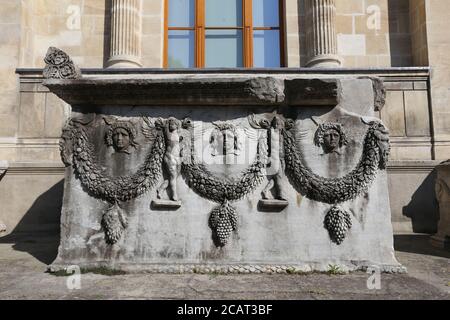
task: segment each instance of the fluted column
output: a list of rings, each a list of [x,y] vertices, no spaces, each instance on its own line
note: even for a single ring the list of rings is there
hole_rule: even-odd
[[[135,67],[141,67],[141,44],[142,22],[142,16],[141,12],[142,4],[141,0],[111,0],[111,22],[110,45],[110,49],[109,58],[107,63],[108,67],[118,68]]]
[[[335,0],[306,0],[307,37],[308,62],[306,66],[311,67],[325,68],[328,67],[339,67],[341,64],[340,60],[337,54],[336,19],[336,11]]]

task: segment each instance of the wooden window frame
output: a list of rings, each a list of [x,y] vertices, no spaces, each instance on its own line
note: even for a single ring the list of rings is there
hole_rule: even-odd
[[[242,30],[243,38],[243,62],[244,68],[253,68],[253,30],[279,30],[280,50],[280,66],[285,68],[285,40],[284,17],[284,0],[278,0],[279,6],[279,27],[254,27],[252,19],[252,0],[242,0],[242,7],[243,21],[241,27],[205,27],[205,0],[195,0],[195,23],[193,27],[168,27],[169,5],[168,0],[164,0],[164,38],[163,61],[163,67],[168,68],[168,36],[169,30],[187,30],[194,31],[195,68],[205,68],[205,29],[211,30],[230,29]]]

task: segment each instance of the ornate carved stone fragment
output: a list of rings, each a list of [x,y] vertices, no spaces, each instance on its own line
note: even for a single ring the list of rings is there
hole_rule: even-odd
[[[63,51],[57,48],[53,47],[49,47],[46,56],[44,60],[46,64],[43,73],[44,78],[49,79],[77,79],[81,78],[81,73],[80,69],[76,66],[68,55]]]

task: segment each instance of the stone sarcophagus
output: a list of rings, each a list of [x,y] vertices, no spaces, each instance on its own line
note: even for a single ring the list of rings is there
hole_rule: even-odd
[[[392,230],[385,168],[389,151],[389,131],[372,113],[383,104],[383,85],[375,79],[309,77],[301,74],[199,73],[187,74],[159,73],[81,75],[75,67],[62,67],[72,61],[62,52],[52,48],[47,59],[45,86],[72,106],[72,114],[63,131],[61,142],[62,161],[67,165],[61,225],[61,240],[58,256],[49,269],[57,270],[72,264],[87,268],[103,266],[117,269],[163,272],[304,272],[338,266],[343,270],[354,270],[377,266],[386,271],[403,271],[394,256]]]

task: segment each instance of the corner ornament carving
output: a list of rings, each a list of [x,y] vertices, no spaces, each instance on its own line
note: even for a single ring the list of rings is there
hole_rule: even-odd
[[[49,79],[77,79],[81,78],[81,72],[79,68],[75,65],[70,57],[63,51],[57,48],[50,46],[44,59],[46,65],[43,71],[44,78]]]

